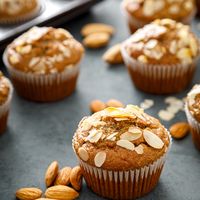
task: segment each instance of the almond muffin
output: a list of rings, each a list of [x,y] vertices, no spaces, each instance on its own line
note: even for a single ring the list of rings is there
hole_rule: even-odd
[[[191,128],[192,135],[193,141],[197,148],[200,150],[200,85],[195,85],[192,89],[188,94],[186,99],[185,110],[187,118]]]
[[[80,163],[87,185],[96,193],[101,196],[112,199],[134,199],[143,196],[152,190],[157,184],[165,162],[166,156],[170,146],[170,137],[167,130],[162,126],[158,120],[144,113],[143,110],[136,106],[129,105],[125,108],[119,108],[109,107],[88,117],[83,118],[79,124],[73,139],[72,145]]]
[[[15,23],[20,22],[31,19],[32,18],[36,16],[39,12],[41,8],[40,1],[38,0],[1,0],[0,3],[0,23]]]
[[[0,72],[0,134],[2,134],[5,130],[7,125],[7,121],[9,113],[11,98],[12,100],[13,88],[11,82],[3,75],[1,71]]]
[[[81,44],[73,38],[73,37],[68,31],[59,28],[57,29],[50,27],[34,27],[12,42],[5,51],[4,56],[4,62],[10,74],[12,81],[17,92],[21,96],[30,100],[46,102],[58,100],[70,95],[74,91],[79,73],[79,64],[83,56],[84,50]]]
[[[122,10],[126,17],[129,25],[130,30],[133,34],[138,28],[140,28],[156,19],[170,18],[171,19],[184,23],[188,24],[191,22],[195,15],[196,11],[196,7],[195,0],[161,0],[157,1],[153,0],[124,0],[122,3]]]
[[[156,20],[149,24],[138,30],[128,39],[124,42],[121,49],[123,58],[135,86],[144,91],[157,94],[162,94],[179,92],[185,88],[191,81],[196,67],[196,63],[199,56],[199,42],[197,37],[192,32],[189,26],[174,21],[169,19],[164,19],[160,20]]]

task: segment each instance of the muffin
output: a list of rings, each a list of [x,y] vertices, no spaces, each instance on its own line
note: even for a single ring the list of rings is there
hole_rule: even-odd
[[[200,150],[200,85],[195,85],[192,89],[188,94],[186,99],[185,110],[188,122],[189,122],[191,129],[191,130],[193,141],[196,147]]]
[[[200,0],[196,0],[197,12],[198,18],[200,15]]]
[[[89,188],[99,195],[111,199],[132,199],[143,196],[151,191],[157,184],[164,165],[167,153],[171,143],[168,131],[162,126],[158,120],[144,113],[143,110],[136,106],[129,105],[125,108],[119,108],[109,107],[88,117],[83,118],[80,123],[73,138],[72,145],[80,163],[83,173],[83,175]]]
[[[0,134],[2,134],[5,130],[7,126],[7,121],[9,113],[10,105],[12,97],[13,92],[13,88],[11,82],[4,76],[3,75],[1,71],[0,72]]]
[[[41,8],[40,1],[38,0],[1,0],[0,3],[0,23],[4,23],[7,24],[12,23],[16,23],[28,20],[38,15],[39,12]]]
[[[73,38],[71,34],[65,30],[60,28],[56,29],[51,27],[34,27],[12,42],[7,48],[4,53],[4,62],[10,74],[13,83],[16,90],[19,95],[29,100],[45,102],[59,100],[70,95],[74,91],[79,73],[79,64],[83,55],[84,50],[81,44]]]
[[[131,77],[136,87],[146,92],[158,94],[163,94],[180,92],[182,90],[191,82],[196,67],[196,63],[199,56],[199,43],[198,39],[191,31],[190,27],[169,19],[164,19],[160,20],[158,19],[138,30],[128,39],[122,44],[122,53],[123,59],[129,71]]]
[[[160,19],[169,18],[177,21],[180,22],[188,24],[191,22],[194,17],[196,13],[196,7],[195,0],[161,0],[157,1],[153,0],[124,0],[122,3],[122,11],[127,19],[130,30],[133,34],[136,30],[153,21],[156,19]]]

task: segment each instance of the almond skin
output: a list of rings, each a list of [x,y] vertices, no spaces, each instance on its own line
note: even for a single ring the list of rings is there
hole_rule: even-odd
[[[80,167],[81,166],[77,166],[73,168],[70,175],[70,180],[72,187],[76,190],[80,190],[82,185],[82,171]]]
[[[107,50],[104,54],[103,56],[103,60],[106,62],[110,64],[121,64],[123,63],[123,59],[121,53],[121,44],[117,44]]]
[[[54,181],[58,174],[59,168],[58,163],[57,161],[53,161],[49,166],[46,171],[45,178],[46,187],[48,187],[52,185]]]
[[[44,198],[39,198],[37,199],[35,200],[56,200],[56,199]]]
[[[106,105],[109,107],[114,107],[118,108],[119,107],[124,107],[124,104],[119,101],[115,99],[111,99],[107,101]]]
[[[41,197],[42,195],[42,190],[38,188],[22,188],[16,191],[16,198],[20,200],[34,200]]]
[[[185,137],[189,132],[190,131],[190,127],[188,123],[184,122],[179,122],[174,124],[170,127],[170,129],[169,130],[173,138],[177,139],[181,139]]]
[[[69,200],[76,199],[79,195],[79,193],[72,188],[68,187],[69,186],[58,185],[57,186],[53,186],[47,189],[45,193],[45,195],[48,199],[49,198],[60,200]]]
[[[55,183],[54,181],[54,185],[68,185],[70,182],[70,174],[72,169],[70,168],[72,167],[66,167],[62,169],[61,169],[57,177],[56,178]]]
[[[104,32],[109,34],[112,35],[115,31],[113,27],[109,25],[101,23],[89,23],[91,24],[86,24],[81,30],[82,37],[83,36],[85,37],[93,33],[95,33]]]
[[[92,101],[91,101],[90,105],[90,109],[92,113],[94,113],[102,110],[106,108],[106,107],[105,103],[99,100],[94,100]]]
[[[101,33],[93,33],[89,35],[84,38],[83,43],[86,47],[90,48],[94,48],[94,49],[106,46],[109,42],[110,38],[110,35],[107,33],[103,33],[103,32]]]

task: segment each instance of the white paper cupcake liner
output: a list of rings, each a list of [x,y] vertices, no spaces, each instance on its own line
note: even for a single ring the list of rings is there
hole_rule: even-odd
[[[16,24],[20,23],[25,22],[34,18],[38,16],[44,11],[45,7],[45,1],[43,0],[36,0],[38,1],[38,5],[34,10],[29,13],[13,18],[0,18],[0,24],[3,25],[9,25]]]
[[[12,84],[8,78],[7,81],[10,91],[9,92],[9,93],[8,97],[4,104],[0,105],[0,118],[3,116],[9,111],[12,98],[13,94],[13,88]]]
[[[59,100],[71,94],[71,93],[74,89],[76,80],[78,76],[79,72],[79,63],[71,65],[66,66],[65,70],[63,72],[51,74],[44,74],[28,73],[18,70],[11,66],[7,59],[7,50],[4,51],[3,58],[4,64],[5,64],[7,68],[15,88],[18,93],[19,94],[24,97],[31,100],[38,101],[45,101],[43,102]],[[71,83],[71,79],[72,81],[72,85],[70,85]],[[19,85],[20,82],[20,87]]]
[[[148,193],[156,186],[166,160],[167,155],[171,147],[172,141],[170,134],[168,132],[170,143],[166,151],[163,156],[162,156],[152,163],[141,168],[131,170],[123,171],[119,171],[107,170],[100,168],[95,167],[88,164],[77,156],[80,164],[83,170],[83,174],[87,184],[92,190],[101,196],[113,199],[132,199],[143,196]],[[74,137],[71,143],[75,153],[74,144]]]
[[[132,74],[136,74],[142,77],[133,77],[131,76],[135,85],[141,89],[142,89],[147,92],[164,94],[165,93],[169,93],[178,92],[185,88],[190,82],[193,76],[199,56],[198,56],[194,59],[192,63],[188,64],[172,64],[168,65],[160,64],[149,64],[143,63],[129,56],[125,49],[126,41],[125,41],[121,47],[121,51],[125,65],[127,66],[129,70]],[[169,86],[173,86],[170,89]]]
[[[188,108],[187,102],[185,105],[185,111],[187,119],[188,122],[191,128],[192,138],[194,143],[196,147],[200,150],[200,123],[193,117]]]
[[[131,26],[132,26],[137,29],[141,28],[145,25],[149,23],[143,21],[136,18],[128,12],[127,11],[124,6],[124,4],[122,1],[121,6],[121,10],[122,14],[123,14],[130,25]],[[191,14],[187,16],[180,21],[181,22],[185,24],[190,24],[196,14],[196,13],[197,12],[195,8],[192,13],[191,11]]]

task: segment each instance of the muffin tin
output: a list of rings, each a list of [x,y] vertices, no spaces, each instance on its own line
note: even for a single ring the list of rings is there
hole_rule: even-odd
[[[63,22],[63,21],[67,21],[87,11],[90,7],[99,2],[103,0],[72,0],[74,1],[66,0],[41,0],[41,9],[39,15],[35,18],[22,24],[8,25],[0,25],[0,44],[1,48],[11,40],[26,30],[33,26],[38,25],[42,25],[57,24]]]

